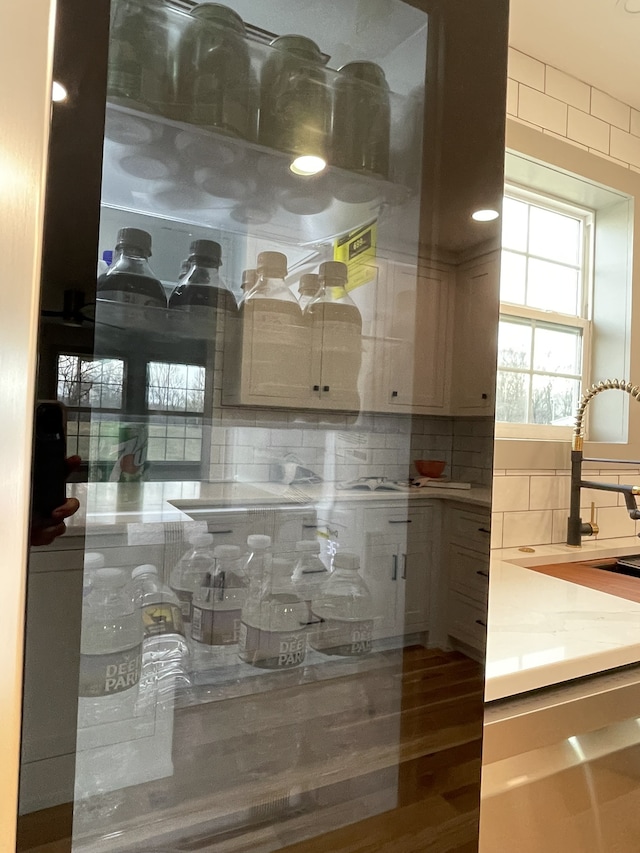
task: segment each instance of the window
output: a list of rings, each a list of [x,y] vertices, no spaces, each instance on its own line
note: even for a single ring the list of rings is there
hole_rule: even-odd
[[[503,244],[500,289],[500,311],[496,408],[498,435],[518,437],[560,438],[570,430],[583,387],[588,381],[588,374],[591,247],[593,212],[522,190],[509,189],[503,201]]]
[[[59,353],[57,360],[57,399],[67,407],[67,445],[69,454],[78,454],[93,466],[92,479],[106,479],[116,459],[121,425],[140,413],[148,425],[149,438],[147,455],[152,476],[164,478],[198,476],[203,454],[206,367],[195,364],[142,360],[140,365],[134,365],[131,358],[100,358],[82,354]],[[128,374],[137,375],[145,376],[144,386],[138,390],[138,382],[127,382]]]

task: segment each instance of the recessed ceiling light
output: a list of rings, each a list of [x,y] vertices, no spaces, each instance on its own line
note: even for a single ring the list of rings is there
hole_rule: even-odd
[[[493,209],[481,209],[472,213],[472,217],[475,221],[484,222],[493,221],[499,217],[499,212]]]
[[[68,96],[67,88],[60,83],[53,80],[51,97],[54,102],[62,102],[66,100]]]
[[[289,168],[294,174],[302,176],[311,176],[319,173],[325,169],[327,164],[325,160],[319,156],[309,155],[303,155],[295,159],[291,164]]]

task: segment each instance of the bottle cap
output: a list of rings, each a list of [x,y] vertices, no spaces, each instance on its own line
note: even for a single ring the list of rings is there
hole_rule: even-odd
[[[84,571],[91,571],[104,568],[105,564],[105,558],[102,553],[94,552],[87,552],[84,556]]]
[[[338,568],[342,569],[357,570],[360,568],[360,559],[358,555],[350,552],[338,552],[334,558],[334,568],[338,569]]]
[[[206,547],[212,544],[214,539],[213,534],[207,533],[201,533],[193,536],[192,541],[194,547]]]
[[[258,274],[270,278],[285,278],[287,274],[287,258],[284,254],[277,252],[262,252],[258,254],[257,263],[257,270]]]
[[[383,69],[376,63],[368,61],[356,61],[345,64],[338,69],[339,73],[381,88],[389,89]]]
[[[271,545],[271,537],[267,535],[257,534],[250,534],[247,539],[247,545],[253,550],[261,550],[269,548]]]
[[[244,34],[245,28],[243,20],[235,11],[228,7],[220,4],[210,3],[202,3],[193,8],[189,14],[210,23],[231,27],[238,32]]]
[[[301,540],[296,542],[295,549],[296,552],[301,552],[320,553],[320,543],[316,540]]]
[[[96,570],[94,577],[94,586],[102,588],[116,588],[124,586],[128,580],[123,570],[115,568],[103,568]]]
[[[273,39],[270,44],[272,47],[289,52],[311,59],[315,60],[324,64],[324,57],[317,44],[308,37],[296,34],[286,34]]]
[[[348,270],[345,263],[337,261],[329,261],[321,264],[319,268],[319,274],[320,278],[329,279],[338,279],[345,283],[348,281]]]
[[[301,276],[298,289],[299,295],[315,295],[320,287],[318,274],[305,274]]]
[[[222,251],[220,244],[214,241],[206,240],[202,239],[193,241],[190,246],[190,256],[197,255],[208,266],[218,267],[222,265],[221,258]]]
[[[150,257],[152,253],[151,250],[152,242],[150,234],[144,230],[133,228],[125,228],[119,229],[118,234],[116,248],[128,247],[137,249],[143,256]]]
[[[245,269],[242,273],[241,286],[242,290],[246,292],[254,287],[256,283],[258,278],[258,274],[256,269]]]
[[[147,564],[143,564],[133,569],[131,576],[133,580],[134,579],[143,575],[148,574],[158,575],[158,571],[155,565]]]
[[[217,558],[224,558],[236,560],[241,558],[241,550],[238,546],[228,545],[219,545],[214,548],[214,556]]]

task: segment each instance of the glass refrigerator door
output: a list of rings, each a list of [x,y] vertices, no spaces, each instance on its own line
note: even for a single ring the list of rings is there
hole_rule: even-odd
[[[343,0],[294,4],[280,0],[230,0],[227,6],[183,0],[116,0],[94,4],[61,0],[58,11],[55,75],[68,86],[68,100],[53,107],[40,329],[38,398],[63,405],[69,495],[80,502],[63,538],[42,537],[30,556],[20,818],[24,838],[32,825],[75,851],[308,851],[477,849],[498,278],[499,225],[470,218],[477,209],[501,210],[506,58],[506,4],[500,0]],[[55,450],[51,429],[33,475]]]

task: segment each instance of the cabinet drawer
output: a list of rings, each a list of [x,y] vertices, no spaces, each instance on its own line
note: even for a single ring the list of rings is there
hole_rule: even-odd
[[[450,581],[450,588],[459,592],[477,601],[485,607],[488,599],[489,577],[489,556],[457,546],[451,546],[449,563]]]
[[[486,644],[486,631],[487,613],[486,608],[477,602],[453,591],[449,598],[449,617],[448,634],[466,643],[479,651],[484,651]]]
[[[450,528],[450,541],[473,550],[477,550],[488,554],[490,545],[490,514],[487,513],[459,510],[452,513]]]

